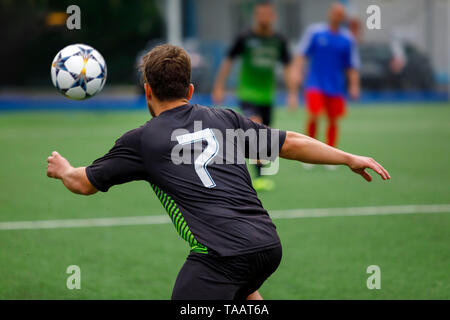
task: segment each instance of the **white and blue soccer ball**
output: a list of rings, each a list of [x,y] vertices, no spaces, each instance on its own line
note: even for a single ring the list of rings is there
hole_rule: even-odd
[[[63,95],[69,98],[77,100],[81,100],[89,98],[101,91],[106,81],[107,71],[105,60],[99,52],[90,46],[82,44],[74,44],[66,47],[56,54],[51,66],[51,76],[53,84]]]

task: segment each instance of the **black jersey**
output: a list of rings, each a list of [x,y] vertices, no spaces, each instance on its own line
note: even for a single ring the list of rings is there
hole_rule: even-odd
[[[222,256],[232,256],[257,251],[278,245],[280,241],[275,227],[252,186],[251,179],[245,161],[240,158],[275,159],[285,139],[286,133],[256,123],[229,109],[210,108],[197,105],[184,105],[163,112],[140,127],[126,133],[118,139],[112,149],[104,156],[96,160],[86,168],[88,179],[99,190],[105,192],[112,186],[135,180],[147,180],[169,215],[177,231],[189,244],[192,251]]]

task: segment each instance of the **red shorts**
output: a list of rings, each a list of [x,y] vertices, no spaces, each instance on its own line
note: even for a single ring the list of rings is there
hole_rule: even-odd
[[[305,95],[306,105],[309,112],[314,115],[318,115],[325,110],[329,117],[340,117],[345,115],[346,110],[346,106],[344,98],[339,96],[330,96],[325,94],[320,91],[316,90],[307,90]]]

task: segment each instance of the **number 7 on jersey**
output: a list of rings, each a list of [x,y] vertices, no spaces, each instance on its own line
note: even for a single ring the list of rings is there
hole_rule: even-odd
[[[219,145],[213,131],[209,127],[200,131],[195,132],[177,136],[177,140],[179,144],[183,145],[195,143],[195,142],[204,140],[207,142],[207,146],[199,156],[195,159],[194,163],[194,167],[197,174],[205,187],[212,188],[216,186],[215,182],[210,175],[206,167],[216,155],[219,149]]]

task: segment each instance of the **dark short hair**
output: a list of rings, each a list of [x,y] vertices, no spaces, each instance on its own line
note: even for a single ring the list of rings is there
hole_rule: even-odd
[[[191,63],[189,55],[183,48],[168,44],[164,44],[155,47],[143,57],[141,66],[140,68],[145,80],[151,88],[154,95],[161,101],[171,101],[182,98],[186,98],[189,92],[189,88],[191,81]]]

